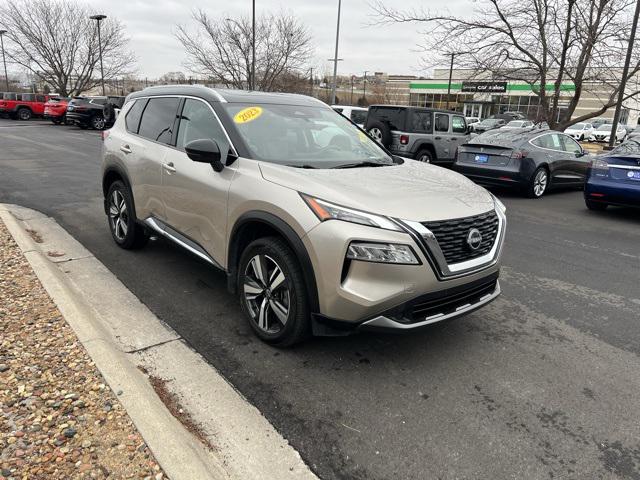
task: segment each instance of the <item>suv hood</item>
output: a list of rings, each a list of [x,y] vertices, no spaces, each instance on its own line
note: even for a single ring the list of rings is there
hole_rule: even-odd
[[[304,169],[263,162],[259,163],[263,178],[270,182],[344,206],[386,216],[416,221],[431,221],[465,217],[487,212],[494,207],[494,201],[490,193],[458,173],[432,165],[405,159],[404,164],[382,167],[370,167],[339,169]]]

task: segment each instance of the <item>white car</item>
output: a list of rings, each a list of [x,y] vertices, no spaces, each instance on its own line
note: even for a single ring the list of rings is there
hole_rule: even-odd
[[[602,142],[607,143],[610,141],[610,137],[612,128],[612,124],[604,124],[595,129],[588,138],[590,142]],[[618,125],[615,138],[616,142],[623,142],[627,135],[626,129],[625,129],[620,125]]]
[[[465,117],[465,119],[467,126],[480,122],[480,119],[477,117]]]
[[[581,141],[588,139],[594,131],[594,129],[591,123],[577,123],[569,127],[564,130],[564,133],[570,136],[576,140]]]
[[[351,106],[333,105],[332,107],[336,112],[340,113],[347,118],[357,125],[361,128],[363,128],[367,118],[368,110],[367,108]]]
[[[505,125],[499,128],[502,130],[514,129],[527,128],[534,126],[533,122],[526,120],[512,120]]]

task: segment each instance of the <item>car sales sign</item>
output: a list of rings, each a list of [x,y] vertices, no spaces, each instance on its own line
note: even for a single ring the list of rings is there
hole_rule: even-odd
[[[505,93],[507,90],[507,82],[462,82],[461,92],[478,93]]]

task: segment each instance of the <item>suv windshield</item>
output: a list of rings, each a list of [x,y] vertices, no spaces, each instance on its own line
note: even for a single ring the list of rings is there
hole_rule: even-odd
[[[304,168],[330,168],[365,165],[392,165],[393,160],[376,142],[341,115],[329,108],[291,105],[229,103],[224,105],[254,159]]]

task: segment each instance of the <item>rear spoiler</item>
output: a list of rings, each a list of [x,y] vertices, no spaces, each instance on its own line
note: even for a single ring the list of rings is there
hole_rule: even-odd
[[[510,147],[502,145],[493,144],[471,143],[466,143],[461,145],[460,144],[460,148],[485,148],[496,149],[511,150],[515,147]]]

